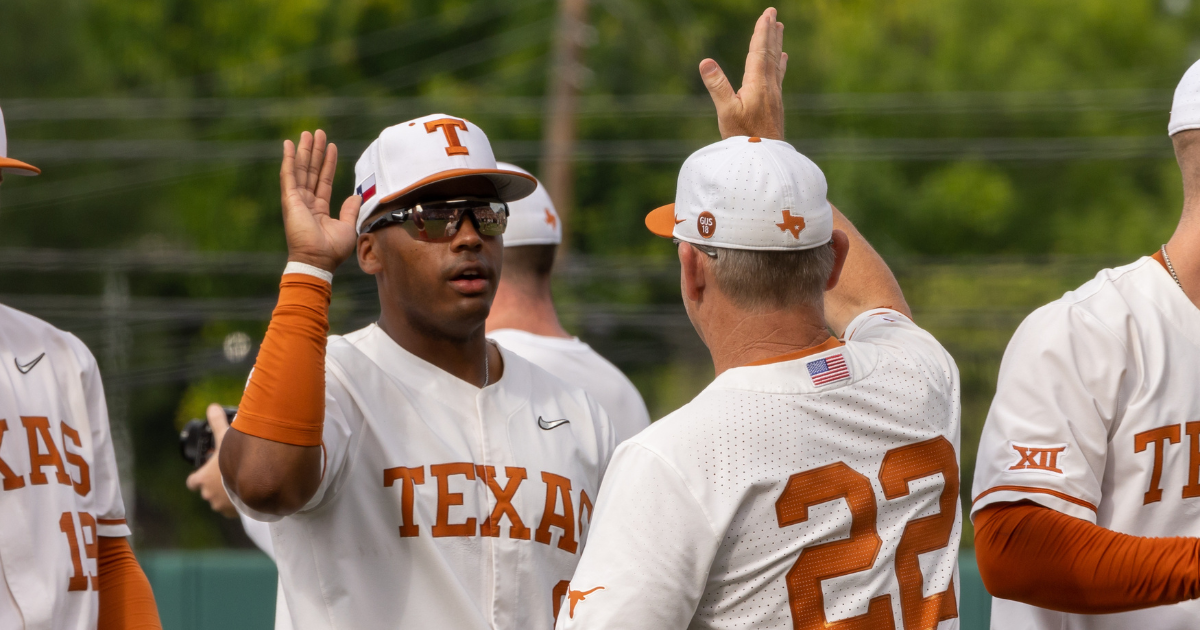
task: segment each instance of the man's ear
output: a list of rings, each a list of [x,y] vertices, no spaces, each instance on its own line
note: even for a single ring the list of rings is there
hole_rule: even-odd
[[[358,260],[361,269],[366,273],[370,275],[374,275],[382,271],[382,264],[379,258],[377,248],[383,244],[378,241],[378,234],[374,233],[360,234],[356,244]]]
[[[703,255],[687,242],[679,242],[678,247],[678,253],[681,266],[681,290],[686,299],[692,302],[698,302],[702,299],[706,286],[706,271],[704,267]]]
[[[831,244],[835,254],[835,260],[833,268],[825,287],[826,292],[833,290],[837,285],[849,253],[850,245],[848,237],[842,230],[834,229],[832,235]]]

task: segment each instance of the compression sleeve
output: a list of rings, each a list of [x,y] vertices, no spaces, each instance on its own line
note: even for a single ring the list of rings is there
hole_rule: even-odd
[[[99,605],[97,630],[162,630],[153,593],[149,583],[126,539],[122,537],[102,537],[98,538]]]
[[[993,596],[1062,612],[1082,614],[1115,613],[1186,601],[1200,596],[1200,538],[1149,538],[1115,532],[1037,504],[1022,502],[1000,504],[980,510],[974,517],[976,557],[985,586]]]
[[[331,286],[327,281],[305,273],[286,273],[281,281],[280,296],[243,397],[233,426],[242,433],[277,442],[307,447],[321,445],[325,405],[325,359]]]

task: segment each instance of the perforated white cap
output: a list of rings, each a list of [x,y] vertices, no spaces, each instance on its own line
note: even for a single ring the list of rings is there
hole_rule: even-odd
[[[560,244],[562,240],[562,225],[554,204],[544,186],[539,181],[536,190],[525,198],[508,203],[510,214],[507,228],[503,236],[504,247],[535,245]],[[506,163],[497,163],[498,168],[533,176],[527,171],[515,165]]]
[[[1200,128],[1200,61],[1196,61],[1186,72],[1178,84],[1174,94],[1168,129],[1168,133],[1172,136],[1183,131]]]
[[[40,169],[28,164],[8,157],[6,132],[4,123],[3,112],[0,110],[0,172],[28,176],[32,176],[40,174]]]
[[[441,114],[433,114],[386,128],[361,156],[355,167],[356,194],[363,195],[363,205],[358,218],[358,230],[361,231],[366,220],[380,204],[419,196],[419,189],[432,183],[456,178],[483,177],[493,182],[500,200],[509,202],[526,197],[536,189],[537,183],[532,176],[498,168],[488,137],[478,126],[465,120]]]
[[[803,250],[826,244],[832,237],[833,222],[832,209],[827,199],[827,181],[819,167],[784,141],[738,136],[701,148],[686,160],[679,174],[675,203],[652,211],[646,218],[646,225],[655,235],[724,248],[754,250]]]

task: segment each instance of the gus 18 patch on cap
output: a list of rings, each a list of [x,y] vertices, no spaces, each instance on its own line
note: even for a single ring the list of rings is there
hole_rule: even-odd
[[[827,199],[827,182],[820,168],[786,142],[739,135],[702,148],[686,160],[679,174],[675,203],[655,209],[646,218],[646,226],[658,236],[726,248],[754,250],[803,250],[826,244],[831,240],[833,225],[832,209]]]

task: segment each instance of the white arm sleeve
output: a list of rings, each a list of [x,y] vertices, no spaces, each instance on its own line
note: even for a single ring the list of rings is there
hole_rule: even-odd
[[[1071,304],[1053,303],[1031,314],[1015,333],[1002,360],[995,397],[983,430],[974,477],[972,514],[991,504],[1027,500],[1094,523],[1102,494],[1102,482],[1107,459],[1109,431],[1120,414],[1121,389],[1128,354],[1121,340],[1087,311]]]
[[[705,588],[709,570],[720,541],[702,507],[680,475],[659,456],[639,444],[628,442],[619,447],[610,465],[597,501],[595,517],[587,544],[558,616],[557,630],[610,629],[681,630],[689,626]]]

